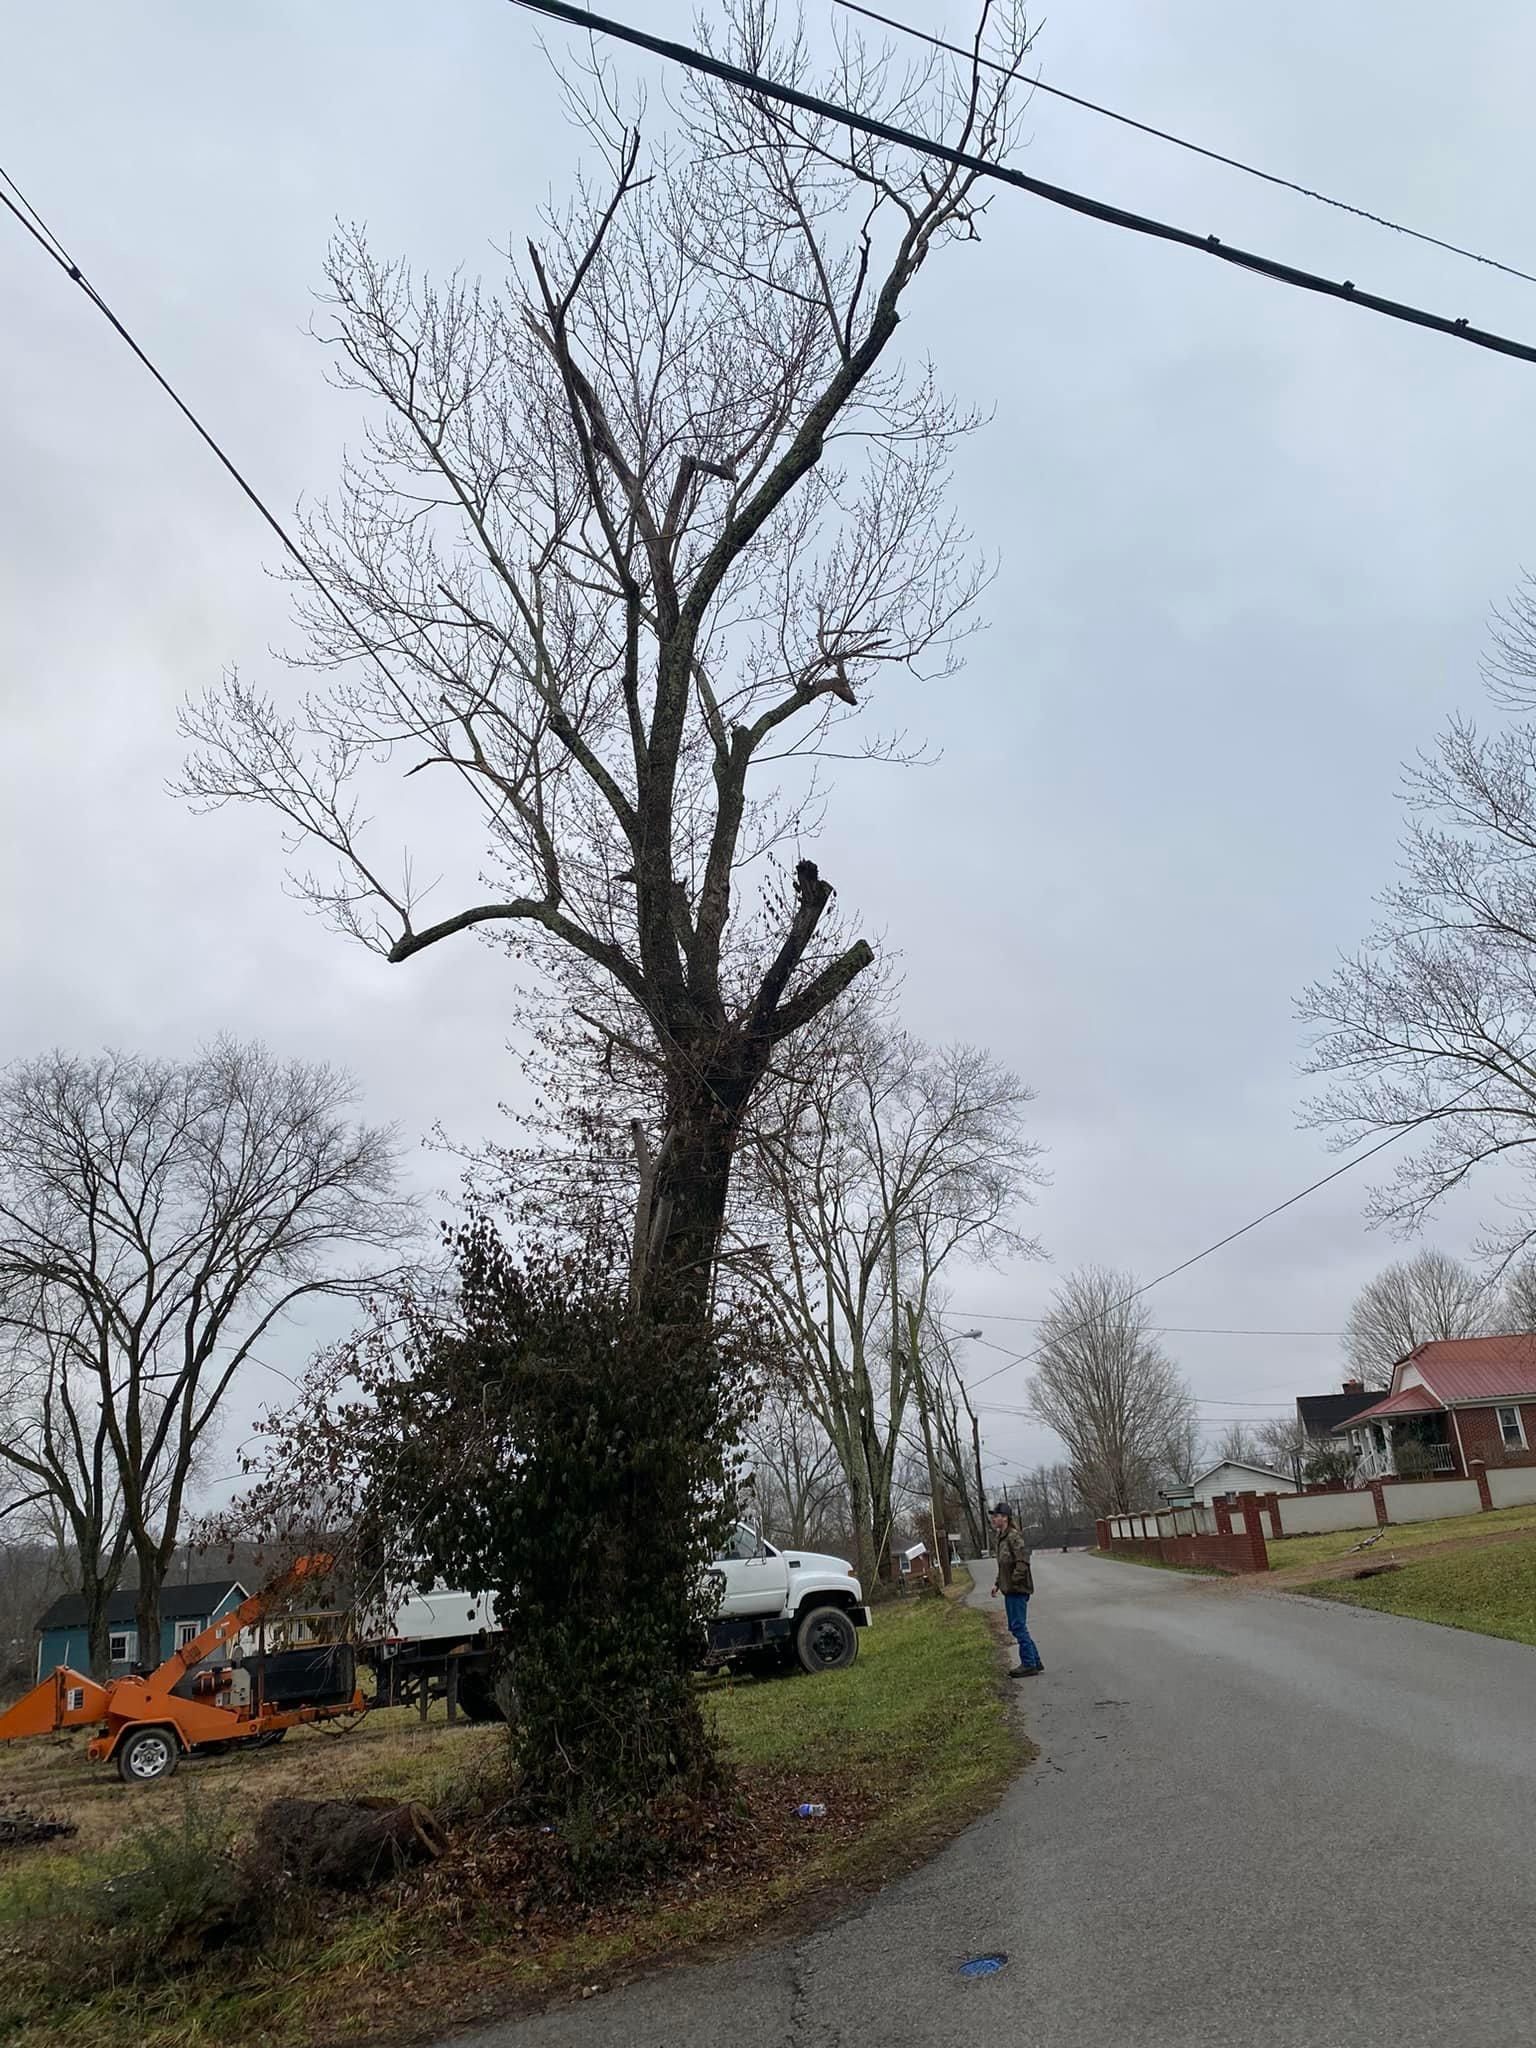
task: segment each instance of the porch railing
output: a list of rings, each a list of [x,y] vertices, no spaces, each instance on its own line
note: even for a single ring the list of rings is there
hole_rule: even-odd
[[[1401,1447],[1408,1453],[1403,1463],[1411,1468],[1404,1474],[1392,1450],[1373,1449],[1362,1456],[1356,1468],[1355,1483],[1362,1486],[1374,1479],[1402,1476],[1453,1474],[1457,1469],[1454,1451],[1449,1444],[1415,1444],[1410,1451],[1406,1445]]]

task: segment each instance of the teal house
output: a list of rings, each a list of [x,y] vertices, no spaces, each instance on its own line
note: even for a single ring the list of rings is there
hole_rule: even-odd
[[[136,1591],[120,1590],[107,1601],[111,1677],[126,1675],[139,1664],[152,1669],[249,1596],[240,1581],[227,1578],[214,1581],[167,1585],[162,1589],[160,1641],[141,1656],[136,1621]],[[86,1674],[90,1668],[85,1602],[79,1594],[66,1594],[54,1602],[38,1620],[37,1677],[41,1679],[63,1664]]]

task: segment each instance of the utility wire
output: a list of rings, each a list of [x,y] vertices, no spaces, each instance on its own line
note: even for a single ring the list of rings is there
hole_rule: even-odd
[[[1109,1307],[1058,1333],[1062,1337],[1078,1334],[1168,1280],[1184,1272],[1314,1194],[1410,1134],[1431,1118],[1425,1117],[1392,1132],[1372,1146],[1179,1263],[1133,1289]],[[1025,1352],[1009,1356],[1002,1365],[963,1386],[968,1394],[1020,1363],[1027,1363],[1038,1357],[1044,1345],[1038,1345]],[[1448,1099],[1434,1115],[1439,1116],[1482,1086],[1478,1080]]]
[[[1045,93],[1188,152],[1420,242],[1528,282],[1536,283],[1536,274],[1414,228],[1204,146],[1070,92],[1036,77],[1027,81],[1033,91]],[[850,0],[833,0],[846,11],[1004,75],[1011,75],[1007,66],[907,23]]]
[[[1391,319],[1418,326],[1527,362],[1536,363],[1536,346],[1472,326],[1465,317],[1453,318],[1358,290],[1352,280],[1337,281],[1191,231],[1031,177],[1010,166],[949,145],[768,78],[689,46],[656,36],[562,0],[509,0],[509,4],[594,34],[611,36],[766,100],[774,100],[862,133],[1015,187],[1051,203],[1130,232],[1177,244],[1297,289],[1331,297]]]
[[[314,569],[309,560],[242,471],[154,363],[43,220],[2,165],[0,181],[10,192],[0,190],[0,201],[45,253],[83,292],[189,424],[278,539],[282,546],[355,634],[359,630]]]
[[[1347,1332],[1335,1330],[1248,1328],[1229,1328],[1214,1326],[1154,1326],[1148,1326],[1156,1334],[1217,1334],[1225,1336],[1266,1337],[1342,1338]],[[981,1311],[956,1310],[942,1320],[951,1325],[977,1318],[983,1321],[1013,1322],[1039,1325],[1047,1321],[1045,1317]]]

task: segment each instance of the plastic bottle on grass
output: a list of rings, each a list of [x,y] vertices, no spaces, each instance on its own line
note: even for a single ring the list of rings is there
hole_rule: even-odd
[[[827,1810],[825,1804],[810,1802],[798,1806],[797,1813],[800,1818],[822,1818],[826,1816]]]

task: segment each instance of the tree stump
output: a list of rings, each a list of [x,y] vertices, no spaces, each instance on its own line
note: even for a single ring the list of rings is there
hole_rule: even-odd
[[[346,1890],[363,1890],[384,1881],[407,1866],[436,1859],[447,1849],[447,1836],[436,1816],[418,1803],[375,1799],[314,1801],[292,1798],[271,1802],[257,1818],[255,1837],[257,1853],[299,1883]]]

